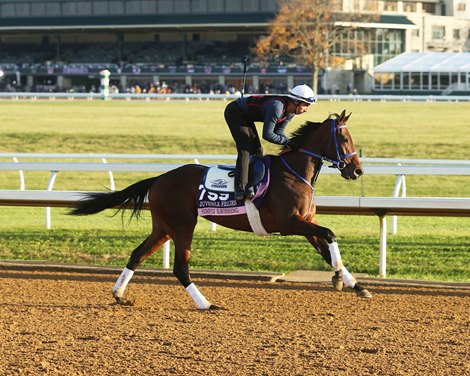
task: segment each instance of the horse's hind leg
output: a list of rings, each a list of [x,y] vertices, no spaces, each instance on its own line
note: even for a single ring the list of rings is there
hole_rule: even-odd
[[[170,238],[159,226],[155,226],[150,236],[146,239],[132,252],[127,265],[116,282],[112,291],[114,297],[119,304],[128,305],[132,305],[134,301],[128,301],[123,298],[127,285],[131,279],[136,268],[144,262],[147,258],[161,247]]]
[[[316,236],[306,236],[307,239],[322,256],[325,261],[334,268],[335,274],[332,278],[332,282],[335,289],[339,291],[343,289],[343,284],[354,289],[359,297],[367,298],[371,298],[372,296],[369,291],[359,284],[356,280],[343,264],[338,245],[336,241],[329,243],[326,240]]]
[[[175,253],[173,273],[186,290],[195,303],[199,310],[210,310],[221,309],[221,308],[210,303],[199,290],[196,285],[192,282],[189,271],[189,264],[191,253],[191,243],[192,243],[194,227],[189,227],[179,226],[178,232],[173,235],[173,239],[175,247]]]

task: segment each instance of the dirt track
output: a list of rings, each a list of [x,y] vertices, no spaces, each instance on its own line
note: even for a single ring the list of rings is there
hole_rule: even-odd
[[[63,375],[344,375],[470,375],[470,291],[432,288],[372,287],[373,300],[360,300],[351,292],[336,292],[326,285],[213,280],[207,279],[195,281],[211,302],[227,307],[227,311],[199,312],[176,280],[168,277],[139,277],[138,272],[129,285],[129,297],[138,299],[135,307],[114,306],[110,291],[117,276],[87,274],[11,271],[0,270],[0,369],[2,374]]]

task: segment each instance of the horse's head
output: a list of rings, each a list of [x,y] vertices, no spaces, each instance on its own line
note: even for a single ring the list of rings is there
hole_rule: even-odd
[[[352,138],[347,127],[347,122],[352,113],[346,116],[346,112],[344,109],[341,114],[332,114],[323,122],[323,126],[329,127],[329,134],[328,141],[325,145],[323,150],[325,159],[331,162],[333,166],[339,169],[343,178],[356,180],[364,173],[360,162],[355,150]]]
[[[293,141],[301,146],[299,151],[317,158],[322,161],[329,161],[334,167],[339,169],[343,178],[355,180],[363,174],[363,169],[354,148],[354,145],[346,124],[351,114],[345,116],[345,109],[340,115],[336,114],[332,114],[322,123],[316,123],[308,122],[293,134]]]

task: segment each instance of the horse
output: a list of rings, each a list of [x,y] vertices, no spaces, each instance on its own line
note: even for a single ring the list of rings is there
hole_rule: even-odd
[[[364,173],[347,126],[348,117],[345,110],[340,114],[331,114],[322,122],[306,122],[293,132],[291,139],[298,148],[293,149],[285,147],[276,155],[270,155],[270,183],[258,213],[262,225],[267,233],[279,233],[284,236],[289,235],[303,235],[307,240],[333,269],[332,283],[335,290],[342,290],[344,286],[352,288],[361,299],[373,297],[364,286],[360,285],[343,264],[336,237],[333,231],[328,228],[318,225],[315,219],[314,186],[324,161],[331,163],[331,167],[337,168],[344,179],[356,180]],[[186,164],[163,174],[137,182],[120,191],[87,193],[71,211],[71,215],[87,215],[97,213],[109,208],[115,208],[119,211],[127,208],[132,210],[130,218],[138,217],[147,199],[151,214],[152,229],[150,234],[131,254],[127,264],[113,287],[112,294],[117,304],[130,305],[134,303],[124,297],[126,288],[136,269],[169,239],[173,240],[175,249],[173,273],[189,294],[199,310],[214,310],[223,308],[208,301],[191,279],[189,266],[193,236],[198,216],[196,201],[201,178],[207,170],[207,166],[196,164]],[[209,221],[231,229],[249,232],[253,231],[247,214],[222,216],[210,215],[206,217]]]

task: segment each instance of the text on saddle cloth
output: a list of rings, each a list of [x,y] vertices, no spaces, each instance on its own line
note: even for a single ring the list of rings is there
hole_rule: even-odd
[[[238,215],[247,213],[244,202],[235,200],[234,193],[234,179],[230,173],[234,167],[218,166],[208,168],[201,180],[198,190],[197,206],[199,216],[206,216]],[[256,168],[259,172],[254,174],[258,181],[255,186],[255,195],[252,201],[255,206],[259,208],[266,193],[269,183],[269,177],[270,157],[258,158],[259,162]]]

